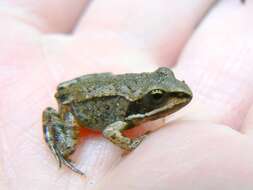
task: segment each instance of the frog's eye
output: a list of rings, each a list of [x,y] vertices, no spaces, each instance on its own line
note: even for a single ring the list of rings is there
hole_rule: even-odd
[[[129,108],[128,106],[128,111],[127,115],[142,114],[147,113],[160,107],[167,102],[168,98],[168,93],[162,90],[158,89],[156,89],[149,91],[147,94],[140,99],[136,101],[130,103]]]
[[[156,90],[152,90],[150,93],[150,97],[151,96],[154,102],[159,102],[164,98],[165,92],[164,91],[159,89],[154,89]]]

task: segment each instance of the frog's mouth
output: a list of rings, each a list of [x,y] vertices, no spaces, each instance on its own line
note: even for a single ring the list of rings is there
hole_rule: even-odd
[[[165,105],[161,107],[150,111],[146,113],[136,114],[130,115],[124,120],[129,121],[130,121],[134,124],[136,124],[140,123],[144,121],[154,120],[171,114],[175,112],[180,109],[186,105],[191,101],[191,97],[187,95],[183,97],[178,97],[176,96],[169,99]]]

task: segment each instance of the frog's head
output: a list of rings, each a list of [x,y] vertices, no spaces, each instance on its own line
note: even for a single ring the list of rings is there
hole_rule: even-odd
[[[192,93],[190,89],[187,84],[183,81],[177,80],[174,75],[172,71],[168,68],[163,67],[158,69],[154,72],[149,74],[147,78],[143,82],[144,89],[142,95],[136,100],[131,102],[128,111],[126,120],[130,121],[136,124],[140,123],[147,120],[154,120],[159,118],[170,114],[175,112],[186,105],[191,101],[192,97]]]

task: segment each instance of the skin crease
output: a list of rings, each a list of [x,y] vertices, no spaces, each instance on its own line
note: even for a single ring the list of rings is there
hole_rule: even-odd
[[[118,1],[114,0],[104,1],[99,0],[88,3],[84,1],[71,1],[71,9],[73,13],[69,14],[70,1],[64,0],[51,5],[49,0],[37,1],[24,0],[21,4],[14,0],[1,3],[0,21],[1,25],[0,36],[0,87],[0,189],[63,189],[84,189],[95,190],[114,189],[130,190],[141,189],[171,189],[175,190],[190,189],[222,189],[227,190],[240,189],[249,190],[253,188],[253,152],[252,127],[253,79],[252,26],[250,22],[253,15],[253,3],[249,0],[243,5],[237,0],[223,0],[210,9],[214,1],[195,0],[186,5],[176,1],[159,0],[154,4],[141,0],[137,1],[129,0]],[[173,66],[177,77],[185,80],[193,90],[194,100],[182,113],[177,121],[169,123],[153,133],[133,152],[121,159],[121,150],[96,134],[86,133],[86,138],[81,142],[73,159],[77,161],[78,167],[87,173],[87,178],[80,177],[66,168],[59,170],[42,137],[41,120],[41,111],[47,106],[57,107],[53,94],[58,83],[86,73],[110,71],[115,73],[147,71],[155,69],[159,65]],[[53,10],[59,10],[63,16],[57,18]],[[161,126],[161,122],[152,125]]]

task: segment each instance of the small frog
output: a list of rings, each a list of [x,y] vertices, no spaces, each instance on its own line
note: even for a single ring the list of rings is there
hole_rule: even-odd
[[[145,135],[139,137],[132,140],[121,133],[127,129],[132,128],[144,122],[160,118],[170,114],[178,110],[190,102],[192,98],[192,93],[190,89],[184,81],[180,81],[176,79],[172,71],[168,68],[162,67],[151,73],[134,73],[115,75],[110,73],[90,74],[59,84],[55,96],[58,103],[58,111],[50,107],[45,109],[43,113],[43,131],[46,142],[59,163],[60,168],[62,163],[79,174],[84,175],[84,173],[75,167],[69,157],[75,150],[80,127],[85,127],[102,132],[103,136],[121,148],[129,151],[135,149],[141,142]]]

